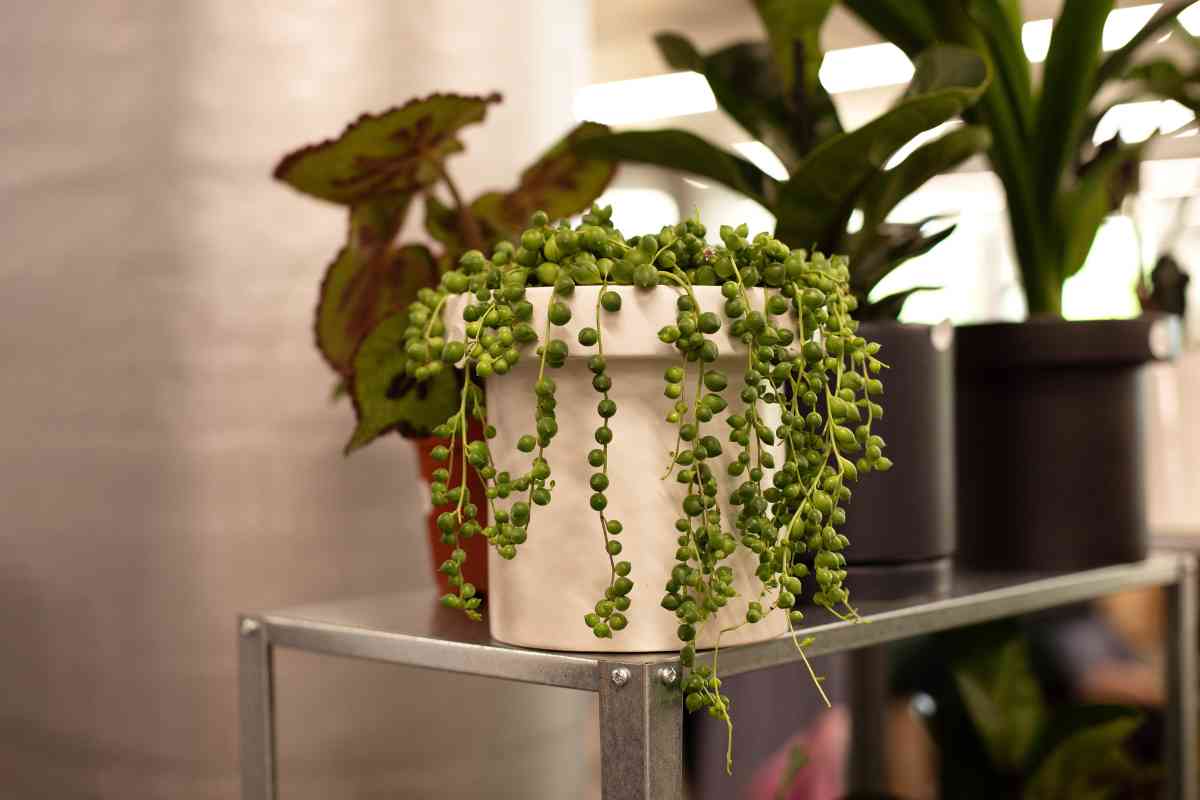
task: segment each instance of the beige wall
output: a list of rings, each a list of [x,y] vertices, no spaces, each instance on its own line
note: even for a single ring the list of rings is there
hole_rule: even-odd
[[[285,148],[337,133],[349,118],[436,89],[503,90],[509,99],[457,169],[470,188],[511,180],[513,169],[570,124],[570,89],[586,78],[588,2],[288,2],[100,0],[8,3],[0,13],[0,241],[0,360],[4,374],[0,449],[0,796],[20,798],[229,798],[236,797],[235,612],[427,584],[425,552],[415,525],[420,497],[409,447],[393,440],[346,461],[339,454],[350,423],[347,410],[326,401],[333,381],[310,345],[309,323],[317,281],[343,230],[343,215],[270,182],[269,169]],[[566,797],[592,774],[578,740],[592,710],[588,697],[286,653],[279,657],[283,797]],[[539,770],[524,769],[536,745]]]

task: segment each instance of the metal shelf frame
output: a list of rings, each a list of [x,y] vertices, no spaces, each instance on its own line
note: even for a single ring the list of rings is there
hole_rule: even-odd
[[[490,640],[486,627],[440,607],[430,591],[382,595],[241,616],[238,621],[242,800],[277,800],[273,651],[279,647],[592,692],[599,694],[602,759],[602,792],[605,800],[680,800],[682,796],[682,697],[677,687],[680,668],[675,654],[606,654],[568,653],[511,647]],[[1191,554],[1162,552],[1140,562],[1065,574],[953,573],[947,590],[939,595],[860,605],[860,623],[834,621],[806,628],[802,634],[814,638],[807,655],[852,651],[851,672],[869,677],[883,669],[878,646],[901,639],[1046,609],[1132,589],[1165,586],[1168,605],[1167,650],[1167,772],[1172,799],[1199,800],[1197,750],[1197,591],[1195,558]],[[721,649],[720,661],[722,677],[794,662],[800,657],[789,636],[749,645]],[[855,728],[865,734],[856,742],[852,769],[861,788],[878,779],[882,742],[870,732],[879,728],[856,701]],[[699,653],[697,662],[709,660],[712,653]]]

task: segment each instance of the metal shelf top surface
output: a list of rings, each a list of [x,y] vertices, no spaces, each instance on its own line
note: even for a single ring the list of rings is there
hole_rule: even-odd
[[[246,616],[261,623],[273,645],[344,656],[591,691],[598,690],[600,676],[616,665],[650,667],[675,663],[675,653],[616,654],[572,653],[511,647],[491,640],[486,624],[472,623],[459,613],[441,608],[431,588],[298,607]],[[1190,554],[1161,552],[1140,562],[1071,573],[1028,574],[952,572],[946,592],[894,601],[859,604],[862,621],[851,623],[832,620],[807,627],[799,633],[814,638],[807,655],[819,655],[858,648],[1077,602],[1128,589],[1170,585],[1195,574],[1195,560]],[[720,660],[723,677],[795,661],[799,656],[790,636],[721,650]],[[816,609],[808,616],[815,620],[825,613]],[[698,660],[711,658],[711,653],[698,655]]]

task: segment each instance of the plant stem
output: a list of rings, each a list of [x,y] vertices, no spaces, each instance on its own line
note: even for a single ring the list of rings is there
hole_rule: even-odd
[[[439,164],[438,169],[441,177],[451,195],[455,205],[461,232],[469,249],[484,250],[484,240],[478,221],[471,212],[469,207],[465,204],[457,187],[443,164]]]

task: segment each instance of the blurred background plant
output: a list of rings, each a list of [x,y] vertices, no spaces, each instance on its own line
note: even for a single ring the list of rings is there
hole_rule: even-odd
[[[992,134],[988,157],[1004,188],[1011,231],[1029,314],[1062,314],[1063,283],[1082,268],[1102,223],[1137,186],[1138,166],[1156,132],[1143,141],[1125,143],[1117,132],[1097,143],[1095,133],[1108,110],[1138,98],[1157,97],[1176,101],[1194,112],[1200,105],[1195,68],[1183,67],[1175,57],[1159,56],[1139,61],[1145,47],[1167,34],[1195,41],[1176,19],[1194,0],[1164,2],[1124,45],[1104,55],[1104,28],[1115,0],[1065,0],[1053,28],[1040,85],[1036,85],[1022,42],[1022,10],[1020,0],[989,0],[960,4],[923,0],[844,0],[859,18],[914,59],[933,45],[955,44],[970,47],[986,59],[995,76],[977,103],[962,114],[968,123],[983,126]]]
[[[954,225],[937,225],[937,217],[909,223],[887,222],[888,215],[899,203],[933,177],[950,170],[989,146],[989,133],[983,126],[969,125],[946,131],[933,131],[973,104],[989,84],[986,62],[964,47],[936,44],[915,57],[915,75],[907,90],[888,111],[855,130],[847,131],[819,76],[823,55],[819,41],[822,26],[834,4],[833,0],[799,3],[776,0],[754,0],[767,41],[739,42],[704,55],[681,33],[665,32],[654,37],[661,55],[672,69],[695,71],[705,77],[720,108],[773,153],[787,174],[778,180],[750,161],[689,132],[676,129],[622,132],[591,138],[580,146],[583,153],[675,169],[717,181],[765,207],[776,219],[775,235],[790,246],[849,255],[853,290],[859,299],[859,319],[896,318],[905,300],[921,286],[870,299],[873,288],[889,273],[909,259],[925,253],[952,233]]]

